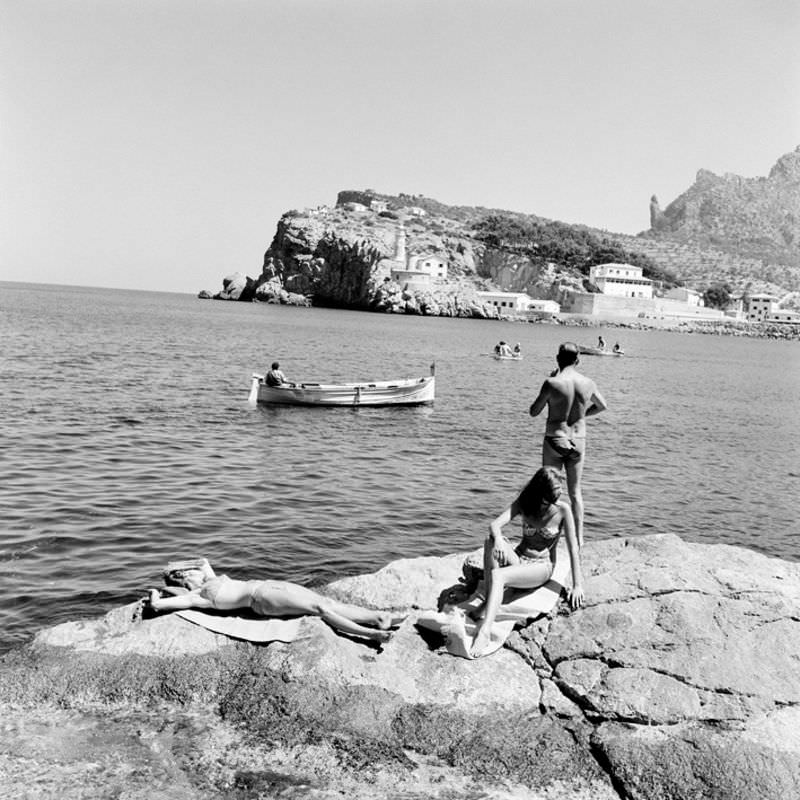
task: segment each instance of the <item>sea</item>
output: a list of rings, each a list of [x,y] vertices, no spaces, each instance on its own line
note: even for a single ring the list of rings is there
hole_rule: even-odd
[[[610,408],[589,422],[585,489],[587,562],[593,540],[670,533],[690,541],[736,545],[783,559],[800,560],[800,343],[664,331],[442,318],[201,300],[186,294],[0,282],[0,653],[25,643],[42,627],[100,615],[143,596],[171,559],[206,555],[218,571],[240,578],[281,578],[314,587],[348,575],[371,572],[396,559],[464,552],[481,545],[491,519],[503,510],[539,465],[544,420],[527,414],[563,340],[593,345],[599,333],[626,350],[625,358],[584,357],[580,368],[596,381]],[[352,408],[253,407],[247,403],[252,372],[264,372],[275,359],[291,381],[326,382],[423,377],[435,363],[436,403],[426,407]],[[524,360],[497,362],[488,355],[499,340],[521,344]]]

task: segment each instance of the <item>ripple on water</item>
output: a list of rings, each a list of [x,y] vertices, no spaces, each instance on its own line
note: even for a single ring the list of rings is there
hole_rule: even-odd
[[[158,581],[165,562],[179,555],[207,555],[220,570],[242,578],[268,575],[313,584],[377,568],[397,557],[442,554],[479,546],[490,520],[508,504],[539,463],[543,422],[526,413],[565,332],[555,326],[412,318],[241,304],[206,304],[186,296],[97,290],[9,290],[0,285],[0,336],[16,356],[0,376],[0,649],[22,640],[43,625],[94,613],[136,598],[144,588]],[[800,361],[796,344],[625,330],[626,359],[587,359],[583,369],[597,379],[610,410],[590,422],[585,490],[587,538],[674,532],[690,540],[744,545],[774,555],[797,559],[800,532],[797,507],[800,441],[796,410]],[[437,401],[431,409],[352,409],[252,408],[246,404],[250,374],[277,355],[290,375],[314,380],[363,379],[424,374],[434,356],[437,364]],[[524,364],[505,365],[479,356],[498,337],[523,342]]]

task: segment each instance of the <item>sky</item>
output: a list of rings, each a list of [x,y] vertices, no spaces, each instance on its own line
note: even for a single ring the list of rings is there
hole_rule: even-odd
[[[765,176],[777,159],[800,144],[800,2],[792,0],[232,0],[0,0],[0,280],[196,293],[221,290],[223,277],[237,271],[256,278],[282,212],[335,202],[338,190],[370,188],[385,194],[421,194],[449,204],[502,208],[624,233],[648,229],[650,196],[656,193],[663,208],[693,184],[698,168],[750,177]]]

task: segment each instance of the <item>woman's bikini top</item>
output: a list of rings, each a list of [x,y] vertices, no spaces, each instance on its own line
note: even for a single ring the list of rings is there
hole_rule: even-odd
[[[538,527],[531,525],[523,517],[522,530],[522,539],[519,544],[517,550],[525,554],[536,554],[552,550],[558,543],[561,531],[560,525]]]
[[[211,602],[216,609],[217,599],[220,593],[224,588],[225,584],[230,580],[227,575],[218,575],[205,583],[200,589],[200,595]]]
[[[235,580],[226,575],[217,575],[201,587],[200,594],[212,603],[213,608],[220,610],[227,610],[248,605],[253,587],[259,582],[255,581],[245,581]]]

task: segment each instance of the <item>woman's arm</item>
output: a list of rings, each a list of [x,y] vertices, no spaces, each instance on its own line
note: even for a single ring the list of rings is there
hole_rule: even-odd
[[[191,591],[175,596],[162,598],[156,589],[151,590],[149,599],[151,607],[156,611],[168,611],[183,610],[193,608],[214,608],[213,603],[205,597],[201,596],[200,590]]]
[[[519,508],[516,500],[490,523],[490,537],[493,542],[492,550],[495,560],[502,564],[507,560],[505,556],[508,548],[508,544],[502,534],[502,528],[519,514]]]
[[[570,558],[572,574],[572,587],[567,594],[570,605],[573,610],[581,607],[584,603],[584,597],[583,580],[580,559],[580,551],[578,547],[573,514],[569,503],[560,500],[558,504],[561,510],[567,546]]]

